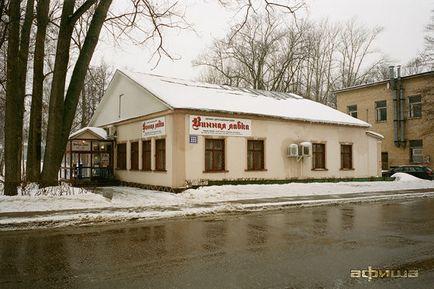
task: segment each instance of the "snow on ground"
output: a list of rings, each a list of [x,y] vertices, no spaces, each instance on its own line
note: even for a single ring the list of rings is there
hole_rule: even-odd
[[[64,224],[74,224],[86,222],[116,221],[145,218],[162,218],[191,215],[229,212],[269,208],[278,206],[326,204],[344,202],[350,199],[359,201],[368,200],[380,200],[398,198],[414,198],[414,193],[402,193],[398,196],[393,195],[380,194],[373,196],[367,193],[416,189],[432,189],[432,191],[420,193],[418,197],[429,196],[434,196],[434,181],[422,180],[403,173],[396,173],[396,181],[384,182],[351,182],[329,183],[293,183],[277,185],[231,185],[203,187],[196,189],[189,189],[180,194],[147,190],[128,187],[109,187],[99,188],[97,194],[78,188],[72,188],[66,185],[42,190],[32,185],[21,191],[19,196],[3,196],[0,191],[0,226],[9,226],[10,224],[55,222]],[[345,198],[346,194],[361,193],[355,197]],[[22,216],[13,214],[21,214],[26,213]],[[329,197],[325,195],[334,195]]]
[[[413,189],[434,188],[434,182],[420,179],[404,173],[396,173],[397,180],[389,182],[384,181],[370,182],[350,182],[328,183],[294,183],[275,185],[230,185],[202,187],[196,190],[192,189],[185,191],[181,194],[184,198],[201,202],[233,201],[239,199],[247,199],[306,196],[317,195],[347,194],[354,193],[390,191],[398,190]]]
[[[395,181],[406,182],[417,182],[422,180],[416,177],[406,173],[401,173],[399,172],[394,174],[391,176],[396,179],[395,180]]]
[[[30,184],[23,188],[18,188],[18,196],[5,196],[2,188],[0,188],[0,213],[19,212],[27,212],[50,211],[64,210],[81,209],[93,208],[110,207],[110,203],[107,199],[100,195],[94,194],[82,188],[71,187],[65,184],[57,187],[49,187],[41,189],[40,190],[36,184]]]

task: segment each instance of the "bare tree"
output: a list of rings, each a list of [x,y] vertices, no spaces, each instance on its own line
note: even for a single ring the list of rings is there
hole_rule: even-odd
[[[434,59],[434,10],[432,10],[431,21],[430,23],[426,25],[425,30],[425,38],[424,36],[425,44],[425,53],[428,59],[429,62],[430,60],[431,65],[433,65]]]
[[[0,19],[0,176],[3,176],[4,160],[4,130],[5,114],[6,92],[6,68],[7,46],[5,45],[7,38],[7,29],[9,21],[9,17],[7,17],[6,9],[9,1],[4,0],[0,0],[0,15],[2,15]]]
[[[252,17],[236,34],[232,31],[223,39],[215,41],[209,53],[204,54],[197,59],[193,64],[207,67],[207,73],[203,75],[203,80],[236,86],[258,89],[269,90],[281,90],[292,76],[293,72],[291,69],[298,62],[301,55],[298,47],[302,38],[296,29],[282,29],[279,22],[267,15],[262,17],[256,16]]]
[[[373,63],[366,67],[366,62],[367,58],[376,52],[372,47],[373,43],[382,30],[382,27],[375,27],[372,29],[368,29],[358,24],[354,18],[344,24],[342,32],[340,33],[338,50],[339,54],[340,70],[340,87],[347,87],[352,86],[366,82],[365,78],[373,68],[375,68],[382,60],[374,60]]]
[[[82,89],[77,109],[71,131],[73,131],[86,126],[95,112],[97,106],[101,100],[110,78],[112,74],[111,69],[104,63],[96,66],[89,67],[87,74],[86,73],[85,83]]]
[[[37,14],[36,18],[37,22],[37,29],[34,53],[33,74],[33,83],[29,131],[26,170],[26,177],[28,181],[35,182],[39,180],[41,162],[42,150],[41,146],[42,142],[42,113],[43,91],[43,85],[45,77],[44,72],[44,66],[46,34],[49,18],[49,12],[50,0],[39,0],[37,7]]]
[[[337,88],[359,84],[374,78],[376,72],[375,67],[383,62],[382,57],[374,56],[372,45],[381,29],[377,28],[370,30],[362,27],[353,20],[347,22],[344,26],[334,25],[325,20],[315,23],[307,21],[293,21],[291,25],[280,23],[266,14],[262,17],[251,17],[241,29],[236,28],[237,35],[231,30],[224,39],[215,41],[211,49],[196,60],[194,64],[207,67],[201,79],[208,81],[250,88],[299,93],[306,97],[325,104],[334,105],[334,97],[332,92]],[[375,61],[368,65],[368,61]]]
[[[21,181],[21,153],[24,105],[26,80],[27,60],[28,59],[31,28],[33,20],[34,1],[28,0],[25,9],[24,19],[21,26],[21,10],[20,1],[11,1],[9,5],[9,21],[7,39],[8,44],[7,57],[6,105],[5,112],[5,184],[4,189],[5,195],[17,195],[17,187]]]
[[[42,56],[44,65],[35,57],[33,72],[33,92],[36,102],[32,106],[32,128],[36,127],[36,135],[30,135],[33,154],[32,159],[32,168],[37,167],[40,142],[37,134],[40,126],[44,130],[44,124],[40,125],[38,118],[41,117],[40,101],[41,82],[43,87],[42,100],[42,113],[44,113],[44,93],[49,82],[49,98],[46,143],[43,169],[39,177],[39,183],[44,186],[57,184],[57,175],[82,91],[85,91],[86,75],[93,54],[103,28],[118,41],[127,38],[139,44],[148,43],[155,43],[155,54],[159,60],[162,56],[171,57],[165,45],[163,34],[165,29],[187,27],[182,14],[178,9],[179,4],[173,0],[164,2],[148,0],[132,0],[124,2],[122,6],[111,6],[111,0],[79,0],[53,1],[48,15],[49,23],[44,29],[45,1],[39,0],[37,12],[44,11],[42,18],[38,18],[35,40],[35,53],[39,55],[42,45],[42,30],[46,30],[46,45],[55,42],[55,51],[51,53],[45,48],[46,54]],[[20,149],[22,141],[24,102],[26,80],[26,69],[29,57],[30,46],[30,34],[32,30],[34,1],[28,0],[26,2],[1,0],[0,4],[5,4],[9,19],[7,27],[7,40],[6,119],[5,127],[6,151],[6,180],[5,193],[13,195],[21,178],[20,157]],[[216,0],[225,5],[236,4],[245,15],[244,19],[248,19],[252,11],[256,10],[255,3],[260,3],[270,17],[277,10],[282,9],[292,15],[298,6],[289,6],[292,1],[284,1]],[[141,32],[143,37],[131,36],[131,31]],[[31,169],[33,176],[37,179],[38,169]],[[237,27],[241,28],[245,25],[242,19]]]

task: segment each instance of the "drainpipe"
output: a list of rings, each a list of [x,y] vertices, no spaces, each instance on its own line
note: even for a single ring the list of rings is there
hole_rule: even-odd
[[[405,148],[406,143],[405,136],[405,127],[404,108],[405,100],[404,95],[404,91],[403,84],[400,71],[402,67],[398,66],[398,75],[399,95],[399,122],[400,120],[399,126],[400,132],[399,145]]]
[[[397,95],[397,91],[394,66],[390,66],[389,69],[389,84],[391,91],[392,89],[393,110],[393,128],[394,142],[395,146],[399,147],[398,132],[398,102],[397,104],[398,99]]]

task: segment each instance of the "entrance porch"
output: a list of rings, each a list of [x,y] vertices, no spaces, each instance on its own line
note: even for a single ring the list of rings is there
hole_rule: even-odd
[[[85,127],[70,135],[67,147],[64,156],[59,174],[59,179],[77,183],[89,181],[96,182],[113,180],[113,141],[108,138],[105,129],[94,127]]]

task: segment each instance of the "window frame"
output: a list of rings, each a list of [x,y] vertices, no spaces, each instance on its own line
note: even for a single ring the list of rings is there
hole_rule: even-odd
[[[351,143],[341,143],[340,146],[341,152],[340,150],[341,161],[341,165],[340,170],[354,170],[353,151],[353,144]],[[345,167],[345,165],[346,163],[344,158],[349,156],[349,167]],[[344,152],[343,148],[345,147],[350,147],[349,152]]]
[[[139,170],[139,141],[131,141],[130,144],[130,151],[129,155],[130,159],[130,170],[135,171]],[[135,149],[133,152],[133,145],[137,147]],[[135,154],[133,159],[133,153]],[[135,162],[132,161],[135,160]],[[132,166],[135,165],[134,167]]]
[[[142,159],[141,157],[142,162],[142,166],[141,170],[144,171],[152,171],[152,141],[150,140],[142,140]],[[145,167],[145,158],[148,154],[148,157],[149,167]],[[145,143],[149,143],[149,150],[146,150],[145,152]]]
[[[155,171],[162,171],[162,172],[166,171],[166,139],[164,138],[160,138],[162,139],[156,139],[155,142]],[[161,156],[163,159],[163,167],[159,167],[160,160]],[[164,142],[164,147],[162,150],[159,146],[159,143],[162,143],[160,142]]]
[[[375,116],[376,122],[387,122],[387,100],[382,100],[380,101],[375,101],[375,106],[376,118]],[[380,119],[382,114],[381,113],[384,109],[385,114],[385,118],[384,119]],[[383,104],[384,102],[384,106],[380,106],[378,105]]]
[[[265,169],[265,140],[263,139],[247,139],[247,167],[246,171],[264,171]],[[260,163],[258,164],[255,160],[255,154],[256,156],[259,154]],[[255,143],[260,143],[260,149],[255,148]],[[250,154],[252,154],[252,163],[250,163]],[[248,145],[252,142],[252,148]]]
[[[127,143],[125,142],[121,143],[117,143],[116,146],[116,170],[127,170]],[[120,147],[125,147],[125,151],[122,152],[123,159],[122,166],[120,166]]]
[[[348,105],[347,107],[347,111],[348,115],[349,115],[355,118],[358,118],[358,111],[357,104],[355,105]]]
[[[415,119],[420,118],[422,118],[423,113],[422,108],[422,96],[420,95],[413,95],[408,97],[408,102],[409,118]],[[416,106],[419,105],[420,107],[419,111],[419,115],[414,115],[414,107]],[[417,101],[412,101],[412,99],[415,99],[418,98],[420,99]]]
[[[204,172],[227,172],[226,169],[226,151],[225,153],[226,147],[226,139],[222,138],[205,138],[204,146]],[[214,154],[217,152],[221,152],[222,156],[222,161],[221,168],[218,168],[218,166],[215,166],[215,159]],[[207,148],[207,142],[221,142],[223,148],[219,149],[215,149],[214,143],[211,149]],[[212,160],[211,159],[212,167],[208,169],[207,165],[209,162],[207,159],[207,152],[211,151],[209,152],[211,152]]]
[[[327,170],[326,157],[326,143],[322,142],[312,142],[312,170],[317,171],[323,171]],[[318,154],[321,153],[322,155],[322,157],[323,167],[321,167],[317,166],[316,158],[316,154]],[[316,146],[324,148],[322,152],[317,152],[316,150]]]
[[[381,152],[381,164],[382,170],[388,170],[389,168],[389,153],[387,152]]]
[[[410,162],[412,164],[420,164],[424,163],[423,154],[423,140],[421,139],[417,140],[410,140],[409,143]],[[414,150],[422,150],[422,160],[420,161],[415,161],[414,158]]]

